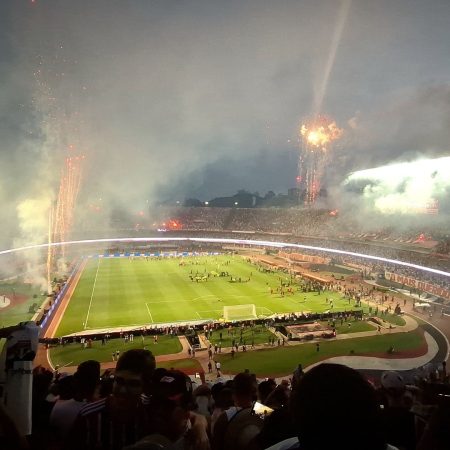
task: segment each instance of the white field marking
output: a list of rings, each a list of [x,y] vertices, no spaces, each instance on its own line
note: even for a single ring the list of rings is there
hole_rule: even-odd
[[[230,295],[226,296],[216,295],[207,295],[209,296],[203,296],[197,297],[190,299],[165,300],[163,301],[149,301],[145,304],[158,304],[184,302],[191,302],[201,300],[205,300],[205,297],[206,297],[210,298],[214,300],[225,299],[246,298],[248,298],[248,296],[242,296]]]
[[[154,321],[151,313],[147,303],[145,303],[146,307],[152,323],[154,323]]]
[[[195,297],[191,300],[193,301],[203,299],[210,297],[216,297],[217,299],[217,296],[213,294],[209,294],[201,296],[197,297]]]
[[[199,319],[198,317],[192,317],[194,318],[190,318],[175,320],[171,320],[156,322],[151,322],[154,324],[166,324],[164,325],[171,324],[180,323],[185,324],[191,322],[197,322]],[[125,328],[133,327],[134,326],[143,328],[141,327],[147,326],[146,322],[145,324],[132,325],[126,324],[128,325],[115,325],[114,329]],[[208,320],[209,318],[205,319],[201,317],[200,318],[200,320]]]
[[[223,309],[218,309],[216,310],[200,310],[197,312],[204,313],[211,313],[211,312],[215,313],[219,312],[219,313],[223,312]]]
[[[205,300],[205,297],[210,298],[214,300],[229,300],[242,298],[249,299],[249,296],[243,295],[207,295],[209,296],[203,296],[197,297],[190,299],[164,300],[166,301],[149,301],[145,304],[157,304],[174,303],[178,303],[183,301],[188,303],[194,301],[201,300]],[[258,294],[260,295],[251,296],[252,299],[265,296],[265,294]]]
[[[192,298],[192,299],[188,301],[198,300],[202,300],[202,299],[207,301],[208,298],[219,299],[232,299],[247,298],[245,299],[254,298],[267,298],[267,293],[265,292],[263,293],[259,293],[254,295],[222,294],[210,294],[202,296]]]
[[[284,313],[274,313],[273,311],[266,307],[258,307],[257,305],[256,309],[257,311],[260,310],[261,312],[264,311],[268,312],[268,315],[281,314],[286,314]]]
[[[157,301],[152,301],[146,302],[146,306],[148,304],[158,304],[173,303],[177,303],[184,302],[182,301],[189,302],[193,300],[187,300],[177,299],[179,300],[175,300]]]
[[[199,312],[196,311],[196,313],[199,318],[200,319],[204,319],[202,317],[199,313]]]
[[[88,328],[87,327],[88,319],[90,312],[91,307],[95,289],[100,264],[101,258],[98,258],[98,263],[95,277],[91,295],[88,309],[86,317],[84,324],[84,329]]]

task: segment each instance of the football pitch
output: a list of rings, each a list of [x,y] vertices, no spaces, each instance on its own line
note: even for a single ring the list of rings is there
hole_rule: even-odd
[[[289,276],[282,272],[268,273],[262,271],[239,255],[220,255],[216,256],[192,256],[180,258],[89,258],[56,332],[56,337],[92,330],[101,330],[125,327],[155,326],[161,324],[222,319],[225,306],[231,306],[255,304],[257,317],[266,317],[277,313],[300,312],[325,312],[331,307],[325,300],[333,297],[334,311],[350,310],[354,307],[338,293],[328,291],[320,296],[315,292],[304,293],[298,290],[298,282],[294,281],[293,289],[294,293],[283,296],[275,291],[281,284],[289,281]]]

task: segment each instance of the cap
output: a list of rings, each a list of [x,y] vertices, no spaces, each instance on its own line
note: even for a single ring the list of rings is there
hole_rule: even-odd
[[[382,373],[381,380],[381,385],[386,389],[403,390],[405,387],[405,383],[403,378],[398,372],[394,371],[387,371]]]
[[[163,373],[156,386],[158,396],[174,401],[179,401],[183,397],[192,393],[192,387],[190,378],[182,372],[174,370],[175,371],[167,371]]]

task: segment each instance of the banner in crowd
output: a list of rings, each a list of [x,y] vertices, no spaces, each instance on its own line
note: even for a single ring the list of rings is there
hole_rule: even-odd
[[[331,260],[331,258],[309,255],[297,253],[293,253],[279,252],[279,256],[288,259],[292,260],[290,261],[308,262],[316,264],[329,264]]]
[[[366,273],[370,273],[372,271],[372,267],[368,265],[358,264],[353,262],[349,262],[344,259],[344,265],[348,267],[362,271]]]
[[[413,288],[450,300],[450,290],[437,286],[427,282],[422,281],[406,276],[386,271],[385,274],[385,279]]]

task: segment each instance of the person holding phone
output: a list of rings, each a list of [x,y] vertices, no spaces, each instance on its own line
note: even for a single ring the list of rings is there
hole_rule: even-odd
[[[212,438],[212,450],[242,450],[247,449],[250,443],[259,433],[263,425],[263,421],[259,415],[254,414],[253,410],[254,404],[257,398],[257,382],[255,376],[249,373],[240,373],[235,376],[232,385],[232,394],[234,405],[222,413],[217,420]]]

